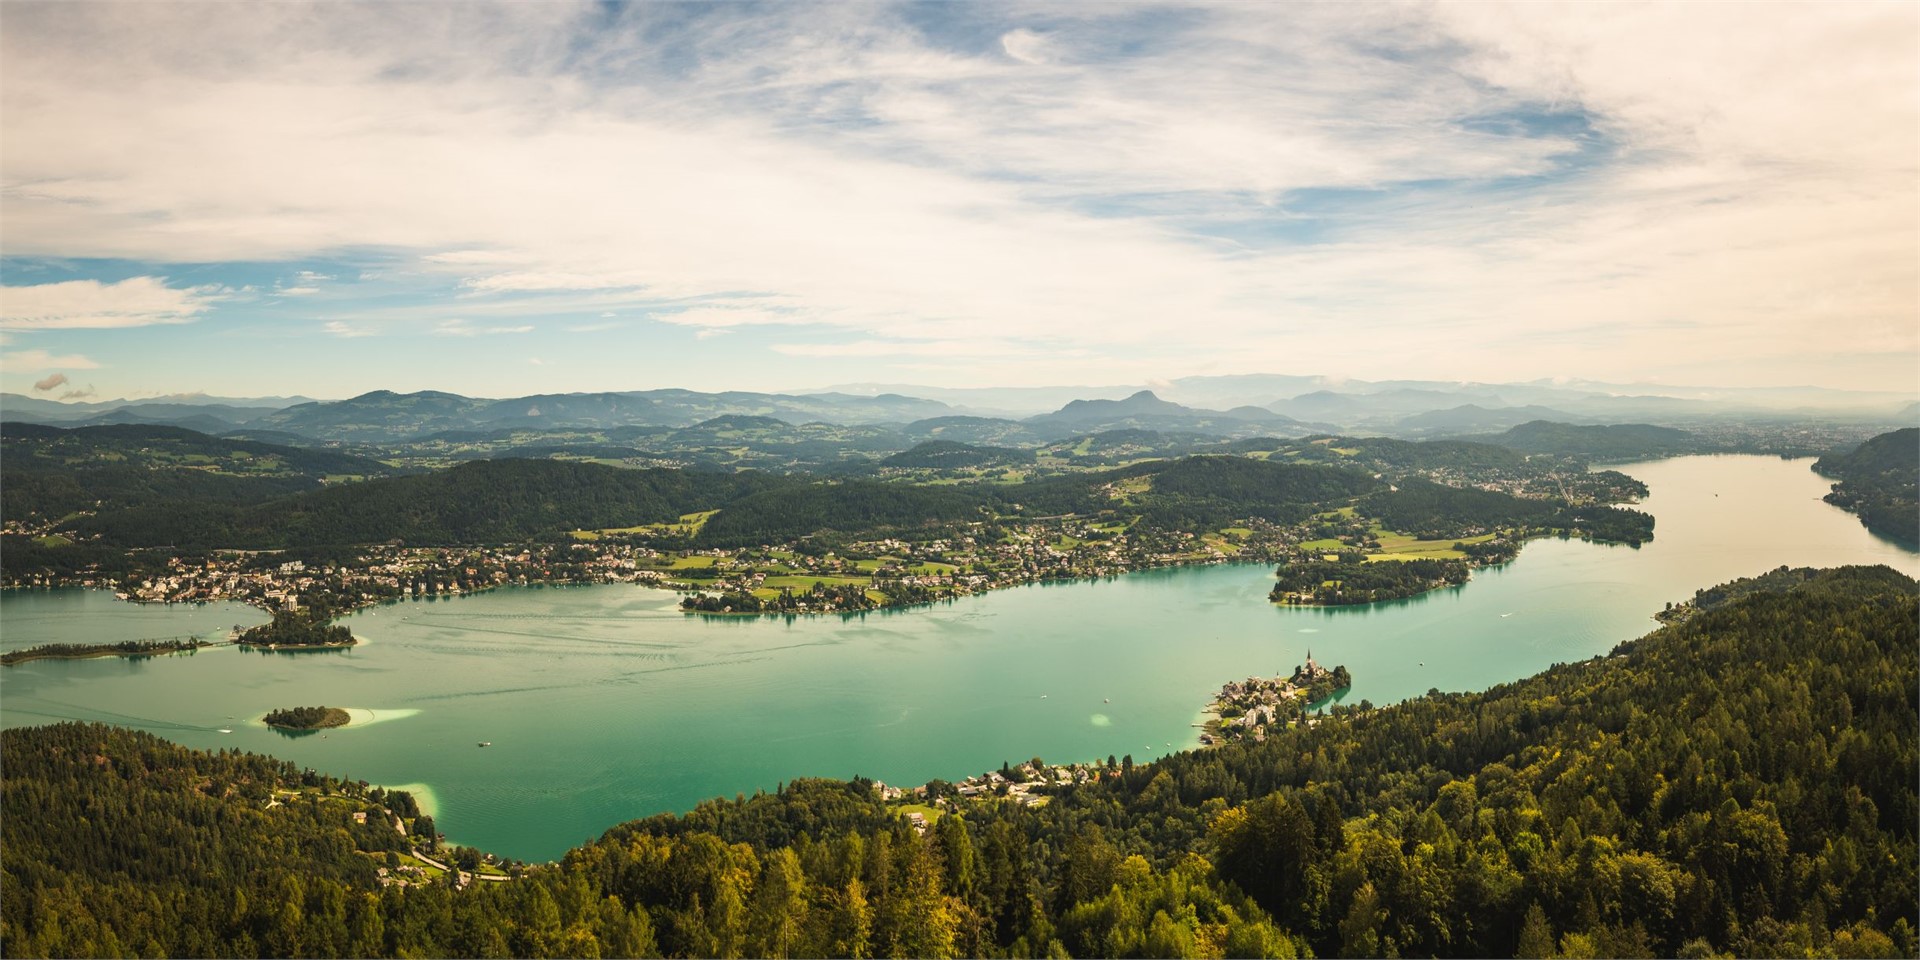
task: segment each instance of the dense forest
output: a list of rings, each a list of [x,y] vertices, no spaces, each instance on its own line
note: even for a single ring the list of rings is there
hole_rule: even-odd
[[[329,624],[325,610],[284,611],[274,612],[271,622],[244,630],[236,639],[240,644],[254,646],[316,647],[351,646],[357,642],[347,626]]]
[[[1628,461],[1715,451],[1720,446],[1685,430],[1644,424],[1575,425],[1545,420],[1537,420],[1513,427],[1503,433],[1469,438],[1475,441],[1505,447],[1520,452],[1580,456],[1602,461]]]
[[[1214,456],[1150,462],[1131,468],[1050,478],[1021,484],[954,486],[902,484],[860,479],[825,481],[805,476],[650,469],[636,470],[565,461],[508,459],[470,462],[436,473],[347,484],[252,505],[191,498],[106,511],[74,522],[80,535],[127,547],[167,544],[183,548],[308,546],[401,540],[410,544],[497,543],[558,535],[575,528],[595,529],[670,522],[689,512],[720,509],[699,533],[693,545],[721,547],[783,542],[822,532],[940,536],[954,525],[979,521],[1000,513],[1034,515],[1115,510],[1142,515],[1148,523],[1175,530],[1251,517],[1285,520],[1303,518],[1314,506],[1382,487],[1354,470]],[[1142,478],[1137,494],[1117,502],[1106,492],[1110,484]]]
[[[322,706],[302,706],[304,707],[281,708],[271,711],[262,718],[263,722],[271,726],[300,730],[308,730],[344,726],[351,722],[351,715],[343,708]]]
[[[1109,762],[1099,782],[1057,789],[1042,807],[992,799],[965,802],[918,833],[864,781],[796,781],[777,791],[624,824],[552,865],[529,867],[507,882],[381,888],[377,868],[406,843],[386,820],[403,801],[247,754],[193,752],[140,733],[82,724],[5,731],[0,936],[7,955],[618,956],[1566,956],[1914,956],[1920,760],[1920,612],[1914,581],[1885,568],[1848,568],[1774,583],[1599,656],[1477,694],[1431,694],[1390,708],[1339,707],[1313,727],[1147,763]],[[276,788],[330,792],[267,807]]]
[[[205,644],[193,637],[155,640],[134,640],[106,643],[52,643],[0,653],[0,665],[8,665],[40,659],[77,659],[105,656],[145,657],[194,650]]]
[[[1920,544],[1920,428],[1908,428],[1873,437],[1848,454],[1823,456],[1814,465],[1814,471],[1838,481],[1825,500],[1856,513],[1868,529],[1910,544]]]
[[[1362,499],[1357,506],[1361,514],[1379,521],[1387,529],[1411,533],[1420,539],[1443,540],[1474,536],[1503,527],[1523,527],[1560,530],[1606,541],[1640,544],[1652,538],[1654,517],[1631,508],[1596,505],[1576,509],[1553,501],[1521,498],[1502,492],[1450,486],[1408,477],[1393,490],[1376,493]]]
[[[1363,555],[1349,552],[1332,561],[1322,560],[1297,561],[1281,565],[1276,572],[1277,581],[1268,598],[1274,603],[1329,606],[1362,604],[1407,598],[1444,586],[1465,584],[1471,574],[1468,565],[1460,560],[1422,558],[1368,562]]]
[[[9,422],[0,425],[0,515],[12,520],[55,519],[80,511],[203,502],[227,506],[251,504],[318,488],[328,476],[378,476],[396,472],[381,462],[348,454],[218,438],[176,427],[145,425],[101,425],[73,429]]]

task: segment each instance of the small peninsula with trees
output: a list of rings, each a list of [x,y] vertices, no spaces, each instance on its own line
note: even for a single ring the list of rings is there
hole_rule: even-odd
[[[273,614],[272,622],[246,630],[235,640],[240,646],[301,649],[329,649],[351,647],[358,642],[347,627],[329,624],[324,615],[317,612],[280,611]]]
[[[314,730],[346,726],[351,720],[350,714],[342,708],[323,706],[304,706],[277,709],[265,715],[262,721],[270,726],[290,730]]]
[[[83,659],[112,656],[127,657],[143,657],[195,650],[213,644],[191,637],[158,640],[138,640],[97,644],[54,643],[0,653],[0,665],[9,665],[43,659]]]

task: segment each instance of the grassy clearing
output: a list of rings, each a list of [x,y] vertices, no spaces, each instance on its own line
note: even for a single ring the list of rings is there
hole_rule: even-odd
[[[920,813],[925,817],[929,824],[936,822],[945,812],[927,804],[917,803],[910,803],[894,808],[899,816],[904,817],[909,813]]]
[[[51,548],[69,546],[74,542],[67,537],[57,534],[51,534],[34,539],[39,546]]]
[[[1346,547],[1343,542],[1334,538],[1324,538],[1316,540],[1304,542],[1298,545],[1300,549],[1308,551],[1337,551]]]
[[[866,586],[871,584],[871,578],[833,575],[798,574],[769,576],[762,582],[762,587],[777,593],[781,588],[791,588],[797,591],[809,590],[815,583],[821,583],[831,586]]]
[[[698,534],[708,520],[720,511],[712,510],[681,515],[677,522],[646,524],[620,528],[604,528],[596,530],[574,530],[569,533],[573,539],[587,541],[597,540],[604,536],[626,535],[673,536],[691,537]]]
[[[1452,546],[1456,543],[1476,543],[1485,542],[1494,538],[1491,534],[1456,540],[1419,540],[1409,535],[1376,530],[1374,536],[1381,545],[1378,552],[1367,556],[1368,561],[1424,559],[1462,559],[1468,555]]]

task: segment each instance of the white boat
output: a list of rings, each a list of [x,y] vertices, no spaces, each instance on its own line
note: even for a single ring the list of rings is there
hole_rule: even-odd
[[[234,730],[226,728],[221,728],[217,731],[221,734],[232,734]]]
[[[477,745],[478,746],[483,748],[492,746],[490,741],[479,741]]]

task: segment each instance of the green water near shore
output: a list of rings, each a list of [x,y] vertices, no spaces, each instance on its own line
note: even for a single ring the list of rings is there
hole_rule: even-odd
[[[962,776],[1037,755],[1060,762],[1130,754],[1139,761],[1193,744],[1198,711],[1224,680],[1289,671],[1311,651],[1322,664],[1346,663],[1357,679],[1348,699],[1384,704],[1428,691],[1480,689],[1595,654],[1656,627],[1650,614],[1702,587],[1776,567],[1882,563],[1920,575],[1920,555],[1869,535],[1852,516],[1819,501],[1828,486],[1801,462],[1758,457],[1694,457],[1620,467],[1650,484],[1657,539],[1639,549],[1557,540],[1534,541],[1507,567],[1479,572],[1467,586],[1393,604],[1325,610],[1277,609],[1265,601],[1272,573],[1264,564],[1149,571],[1105,581],[1023,587],[914,610],[790,620],[686,617],[671,594],[632,586],[513,589],[453,600],[409,602],[362,611],[345,621],[368,644],[292,657],[220,647],[177,658],[32,662],[0,671],[0,722],[9,727],[80,718],[135,726],[197,748],[242,747],[376,784],[425,783],[437,795],[437,821],[452,840],[527,859],[548,859],[626,819],[687,808],[704,798],[770,788],[790,777],[863,775],[901,785]],[[57,590],[0,597],[0,625],[6,647],[179,635],[194,616],[219,628],[265,620],[256,610],[134,607],[93,592]],[[249,720],[288,703],[339,705],[380,718],[292,740]]]

